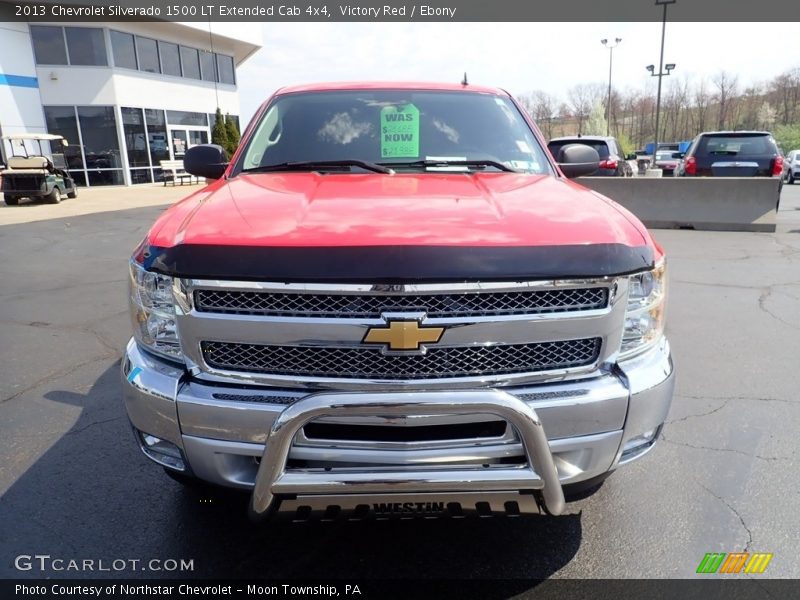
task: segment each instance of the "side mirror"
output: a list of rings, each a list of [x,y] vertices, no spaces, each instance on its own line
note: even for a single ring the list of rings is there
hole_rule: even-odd
[[[228,165],[227,155],[221,146],[214,144],[204,144],[191,147],[186,152],[183,159],[184,167],[185,171],[193,175],[210,179],[220,179],[223,175]]]
[[[560,168],[566,177],[573,178],[594,173],[599,168],[600,158],[598,152],[592,147],[582,144],[570,144],[564,146],[560,149],[556,158]]]
[[[680,152],[673,154],[674,158],[680,159],[683,159],[686,153]]]

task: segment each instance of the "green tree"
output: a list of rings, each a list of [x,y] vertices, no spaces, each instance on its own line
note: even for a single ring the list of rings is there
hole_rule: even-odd
[[[604,115],[604,109],[602,104],[598,102],[593,107],[584,127],[583,134],[588,135],[606,135],[607,131],[607,122]]]
[[[226,124],[220,108],[218,107],[215,114],[215,122],[211,134],[212,143],[221,146],[227,153],[230,144]]]
[[[627,134],[621,132],[616,135],[617,141],[619,144],[623,157],[628,155],[634,152],[634,145],[630,138]]]
[[[774,135],[776,141],[783,151],[787,153],[792,150],[796,149],[800,149],[800,125],[782,125],[775,128]]]
[[[227,114],[225,120],[225,126],[227,137],[227,146],[225,146],[229,156],[233,156],[233,155],[238,147],[240,140],[240,133],[236,123],[229,113]]]

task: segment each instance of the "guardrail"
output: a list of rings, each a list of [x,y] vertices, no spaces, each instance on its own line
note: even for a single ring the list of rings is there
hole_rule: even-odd
[[[580,177],[577,182],[612,199],[632,212],[649,228],[689,229],[727,231],[749,231],[774,232],[776,228],[776,213],[778,208],[780,180],[776,178],[672,178],[644,178]]]

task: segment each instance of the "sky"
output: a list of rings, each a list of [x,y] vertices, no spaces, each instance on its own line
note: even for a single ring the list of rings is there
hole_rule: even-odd
[[[504,88],[515,96],[539,89],[566,100],[566,90],[579,83],[608,83],[609,51],[599,41],[604,38],[623,38],[613,53],[612,85],[618,89],[654,87],[657,80],[645,70],[647,64],[658,64],[661,39],[661,22],[631,23],[296,23],[263,23],[263,48],[238,69],[242,124],[247,122],[261,103],[279,87],[296,83],[363,80],[461,81],[465,70],[471,83]],[[664,79],[665,87],[671,79],[688,77],[690,82],[723,71],[738,75],[740,86],[767,81],[786,70],[800,66],[797,23],[667,23],[664,62],[678,65],[670,77]]]

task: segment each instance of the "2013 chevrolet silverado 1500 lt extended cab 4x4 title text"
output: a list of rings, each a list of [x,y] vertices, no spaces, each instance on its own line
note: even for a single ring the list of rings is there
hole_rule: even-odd
[[[598,169],[598,152],[581,144],[563,146],[553,158],[529,117],[505,91],[470,85],[361,83],[302,86],[280,90],[258,110],[230,163],[219,146],[198,146],[186,152],[185,169],[214,181],[163,213],[130,260],[130,302],[134,333],[121,366],[125,405],[143,453],[177,478],[251,490],[250,515],[256,519],[278,513],[304,518],[562,513],[566,491],[601,479],[619,466],[641,457],[654,445],[668,413],[675,379],[665,331],[666,264],[662,250],[635,216],[608,199],[566,179]]]

